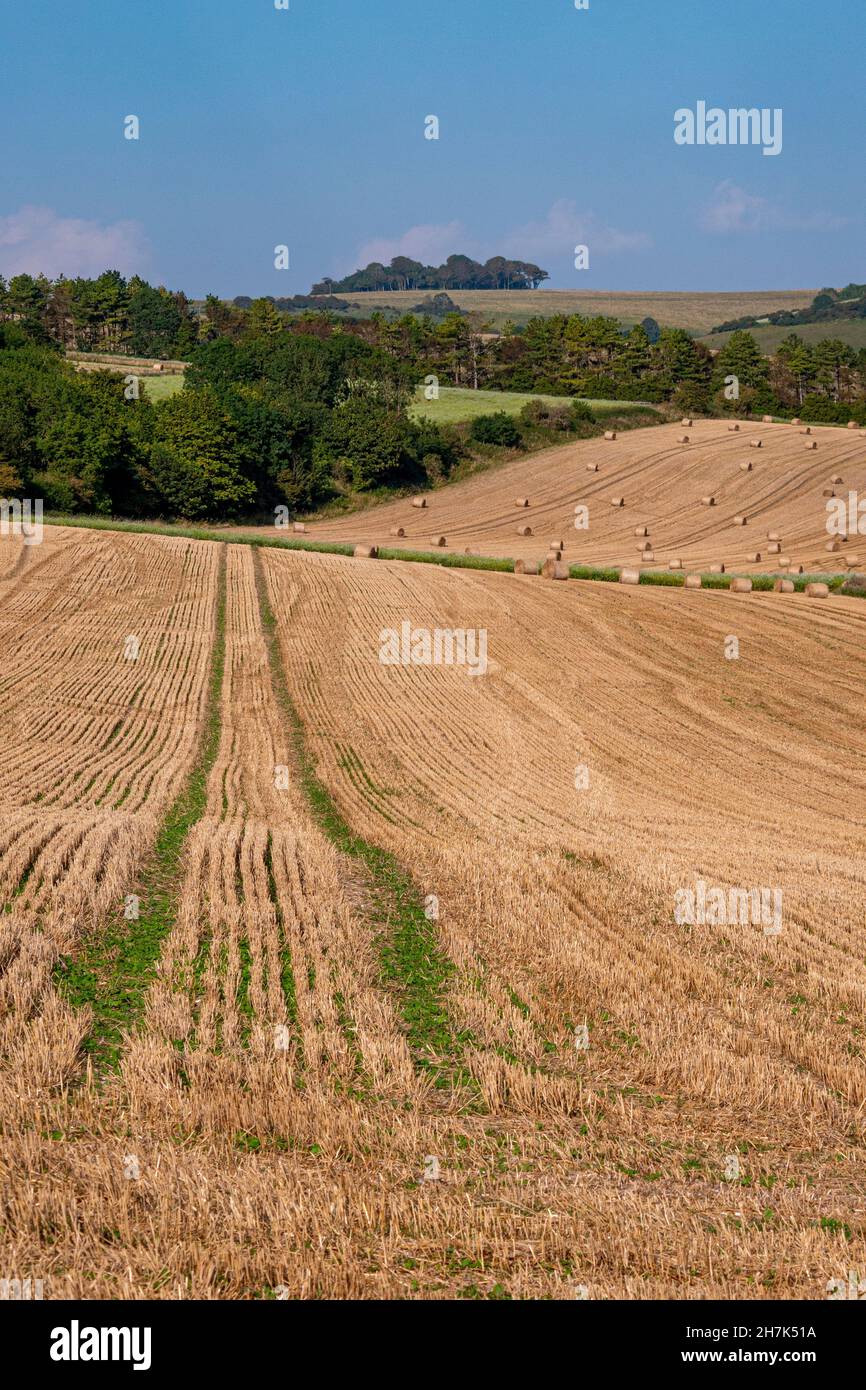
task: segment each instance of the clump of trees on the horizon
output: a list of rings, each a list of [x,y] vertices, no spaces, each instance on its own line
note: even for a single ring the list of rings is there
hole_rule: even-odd
[[[435,485],[462,459],[600,430],[583,399],[622,401],[624,423],[638,422],[628,403],[654,403],[676,412],[799,415],[805,420],[866,423],[866,349],[855,350],[831,337],[811,346],[792,332],[768,358],[748,331],[736,331],[717,355],[682,331],[647,322],[625,330],[612,318],[556,315],[491,334],[481,315],[447,311],[349,319],[316,309],[284,314],[266,297],[239,308],[212,296],[196,307],[182,294],[109,272],[93,280],[17,276],[0,284],[0,496],[40,496],[52,511],[224,520],[263,516],[282,503],[299,512],[360,494]],[[419,383],[432,379],[447,386],[569,397],[570,406],[533,401],[514,422],[495,410],[482,424],[437,426],[409,415]],[[189,360],[183,389],[166,400],[150,401],[143,379],[137,394],[129,389],[128,354]],[[64,352],[118,354],[117,371],[78,371]],[[725,386],[732,375],[739,381],[739,397],[729,401]]]
[[[465,255],[452,253],[440,267],[427,266],[406,256],[395,256],[387,267],[375,261],[339,280],[326,277],[312,287],[311,296],[363,291],[517,289],[536,289],[550,275],[535,264],[498,256],[492,257],[482,264]]]

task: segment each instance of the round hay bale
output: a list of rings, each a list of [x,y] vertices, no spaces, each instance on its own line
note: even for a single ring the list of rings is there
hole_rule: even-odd
[[[774,530],[772,530],[767,532],[767,537],[768,541],[777,542],[781,540],[780,533]]]
[[[772,541],[768,543],[768,550],[770,554],[777,555],[781,553],[781,542],[777,541]]]
[[[643,537],[648,536],[649,532],[648,526],[644,525],[643,526],[639,526],[634,529],[634,535],[637,537]]]
[[[564,541],[560,538],[556,538],[549,541],[549,550],[560,550],[564,549]]]
[[[811,426],[806,426],[799,431],[805,436],[811,436],[812,432]]]
[[[730,592],[735,593],[748,593],[752,591],[753,585],[751,579],[743,577],[737,577],[732,579],[730,586]]]
[[[842,550],[841,542],[837,539],[830,541],[825,544],[825,551],[832,553],[836,553]]]
[[[835,498],[835,489],[832,487],[825,487],[822,492],[822,498]]]
[[[426,498],[422,497],[412,498],[411,506],[415,508],[426,508],[428,504]]]
[[[789,568],[792,563],[791,558],[780,553],[776,562],[777,566],[781,568]]]
[[[737,423],[729,423],[727,427],[729,432],[740,432],[740,425]]]
[[[642,558],[644,562],[649,563],[654,563],[655,559],[654,551],[649,550],[644,552]]]
[[[830,480],[833,485],[837,485],[842,484],[843,480],[842,475],[832,475]]]
[[[827,598],[829,595],[829,588],[827,584],[818,582],[815,582],[805,585],[805,595],[811,598]]]
[[[747,472],[753,470],[753,465],[751,461],[743,462],[739,465],[741,471]]]
[[[389,533],[392,536],[400,538],[405,537],[405,529],[401,526],[395,526],[390,528]]]
[[[542,566],[541,573],[542,577],[554,580],[566,580],[569,576],[568,566],[552,558],[548,558]]]
[[[615,507],[620,508],[624,507],[625,503],[625,498],[620,496],[611,498],[611,505]]]
[[[623,584],[639,584],[640,580],[640,572],[638,569],[624,568],[620,570],[619,578],[619,582]]]
[[[800,417],[794,417],[791,422],[792,426],[799,426],[801,423]]]
[[[806,450],[811,451],[816,451],[818,446],[816,441],[812,440],[807,442],[805,446]]]
[[[296,533],[305,533],[307,529],[306,524],[299,522],[293,522],[293,531]]]
[[[715,497],[712,495],[702,496],[701,501],[702,505],[709,506],[711,507],[716,505]]]
[[[860,429],[859,422],[853,420],[848,422],[847,427],[850,430],[855,430]]]
[[[727,571],[724,563],[710,565],[710,574],[723,574]]]
[[[364,544],[356,544],[352,553],[354,558],[365,558],[374,559],[378,558],[378,548],[376,545]]]
[[[733,524],[739,526],[745,526],[747,523],[747,516],[739,514],[733,518]]]
[[[523,537],[532,537],[532,528],[527,525],[517,527],[517,535]]]
[[[686,428],[691,428],[693,424],[693,419],[688,417],[681,418],[681,425]]]
[[[616,431],[609,431],[604,432],[604,439],[607,441],[615,441],[617,437]]]
[[[763,423],[773,423],[774,416],[765,414],[762,418]]]
[[[670,560],[668,568],[671,570],[681,570],[683,566],[682,560],[677,558]]]
[[[751,563],[760,563],[762,558],[761,552],[753,552],[747,555],[747,560]]]
[[[523,560],[519,559],[515,561],[514,572],[516,574],[537,575],[539,571],[539,566],[537,561],[531,560]]]
[[[685,434],[678,437],[677,442],[681,444],[688,444],[690,441],[690,435]]]
[[[861,557],[858,555],[852,555],[850,554],[846,556],[846,564],[849,569],[854,569],[858,568],[861,562]]]
[[[702,586],[702,578],[700,574],[688,574],[685,576],[684,587],[686,589],[700,589]]]
[[[653,543],[647,539],[638,544],[637,550],[642,553],[653,549]]]
[[[526,508],[530,505],[528,497],[519,497],[515,499],[515,505],[520,508]]]
[[[762,439],[758,438],[754,438],[750,440],[750,447],[754,448],[759,449],[763,447],[763,443]]]
[[[586,471],[593,472],[599,472],[599,467],[598,463],[590,463],[586,465]]]
[[[795,593],[795,586],[793,581],[779,577],[774,584],[774,591],[782,593]]]
[[[790,573],[799,574],[804,574],[804,566],[796,562],[788,564],[788,569]]]
[[[435,535],[430,537],[430,543],[434,546],[439,548],[447,546],[447,541],[445,535]]]

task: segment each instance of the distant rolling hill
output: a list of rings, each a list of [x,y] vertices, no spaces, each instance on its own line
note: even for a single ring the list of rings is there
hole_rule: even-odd
[[[449,296],[460,309],[485,315],[495,330],[510,319],[518,325],[532,317],[559,314],[605,315],[619,319],[626,326],[652,316],[662,327],[679,327],[698,335],[709,333],[715,326],[746,316],[760,316],[781,310],[807,309],[817,292],[812,289],[746,292],[699,292],[560,290],[448,290]],[[368,314],[390,308],[406,314],[425,298],[425,291],[409,291],[345,293],[338,297],[349,304],[347,315]]]

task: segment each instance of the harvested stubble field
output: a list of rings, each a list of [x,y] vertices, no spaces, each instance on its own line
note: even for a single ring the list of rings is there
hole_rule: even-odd
[[[480,315],[498,329],[509,321],[522,324],[534,316],[546,317],[557,314],[606,315],[629,326],[651,316],[663,327],[680,327],[697,334],[707,334],[719,324],[747,316],[758,316],[781,310],[806,309],[818,291],[801,290],[722,292],[563,290],[544,289],[536,290],[448,290],[449,297],[462,310]],[[433,291],[389,291],[345,292],[336,296],[350,305],[347,313],[368,314],[390,308],[405,314],[432,295]]]
[[[635,528],[646,524],[656,558],[650,568],[666,568],[671,559],[682,559],[684,568],[705,569],[716,562],[747,573],[773,572],[779,564],[767,549],[767,530],[778,531],[784,542],[783,553],[810,572],[845,568],[844,555],[828,556],[826,488],[834,475],[843,478],[834,491],[846,500],[850,489],[866,497],[866,433],[829,426],[811,426],[815,451],[806,451],[807,438],[792,424],[741,423],[739,432],[729,431],[725,420],[696,420],[686,431],[689,443],[680,443],[685,428],[678,423],[622,432],[615,441],[596,438],[547,450],[426,493],[428,507],[416,509],[408,498],[371,507],[359,513],[307,524],[311,540],[371,542],[396,549],[429,550],[432,533],[445,534],[449,551],[528,559],[542,559],[552,537],[564,541],[563,557],[570,565],[633,566],[639,556]],[[588,529],[575,529],[575,508],[582,504],[590,510]],[[853,532],[845,549],[866,555]],[[530,525],[531,537],[517,536],[518,525]],[[526,496],[530,506],[518,509],[515,499]],[[625,498],[622,508],[610,505],[617,495]],[[396,526],[405,530],[403,539],[390,535]],[[716,499],[712,507],[701,502],[708,494]],[[752,439],[761,439],[761,449],[749,447]],[[746,525],[735,524],[735,517],[744,515]]]
[[[15,754],[3,766],[0,1172],[5,1263],[20,1277],[43,1278],[46,1297],[811,1298],[864,1261],[864,852],[866,608],[855,600],[621,589],[163,538],[55,528],[40,547],[0,544],[5,651],[0,697]],[[673,894],[700,876],[712,884],[781,886],[785,928],[677,926]],[[402,625],[485,629],[488,671],[379,663],[381,630]],[[187,827],[177,861],[164,851],[166,822]],[[127,894],[141,894],[141,921],[123,920]],[[168,891],[176,909],[156,921],[152,901]],[[723,659],[728,634],[740,638],[740,661]],[[122,657],[130,633],[140,638],[137,662]],[[575,765],[589,769],[589,787],[575,790]]]

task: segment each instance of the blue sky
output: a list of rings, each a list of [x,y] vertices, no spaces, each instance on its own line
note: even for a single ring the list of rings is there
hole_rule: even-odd
[[[865,280],[863,169],[864,91],[862,59],[866,6],[857,0],[593,0],[585,13],[566,0],[294,0],[288,12],[274,10],[274,0],[29,0],[0,0],[3,46],[0,92],[4,170],[0,193],[0,272],[95,273],[110,266],[198,295],[306,293],[315,279],[398,253],[437,263],[453,250],[484,258],[496,252],[533,260],[550,270],[552,287],[709,290],[805,287]],[[777,158],[751,146],[679,147],[673,140],[675,110],[703,101],[720,107],[783,108],[784,143]],[[579,241],[590,247],[590,270],[574,270],[573,247]],[[131,113],[141,118],[140,140],[123,139],[123,119]],[[289,245],[291,269],[274,270],[273,247]],[[434,113],[440,120],[440,140],[424,140],[424,119]]]

